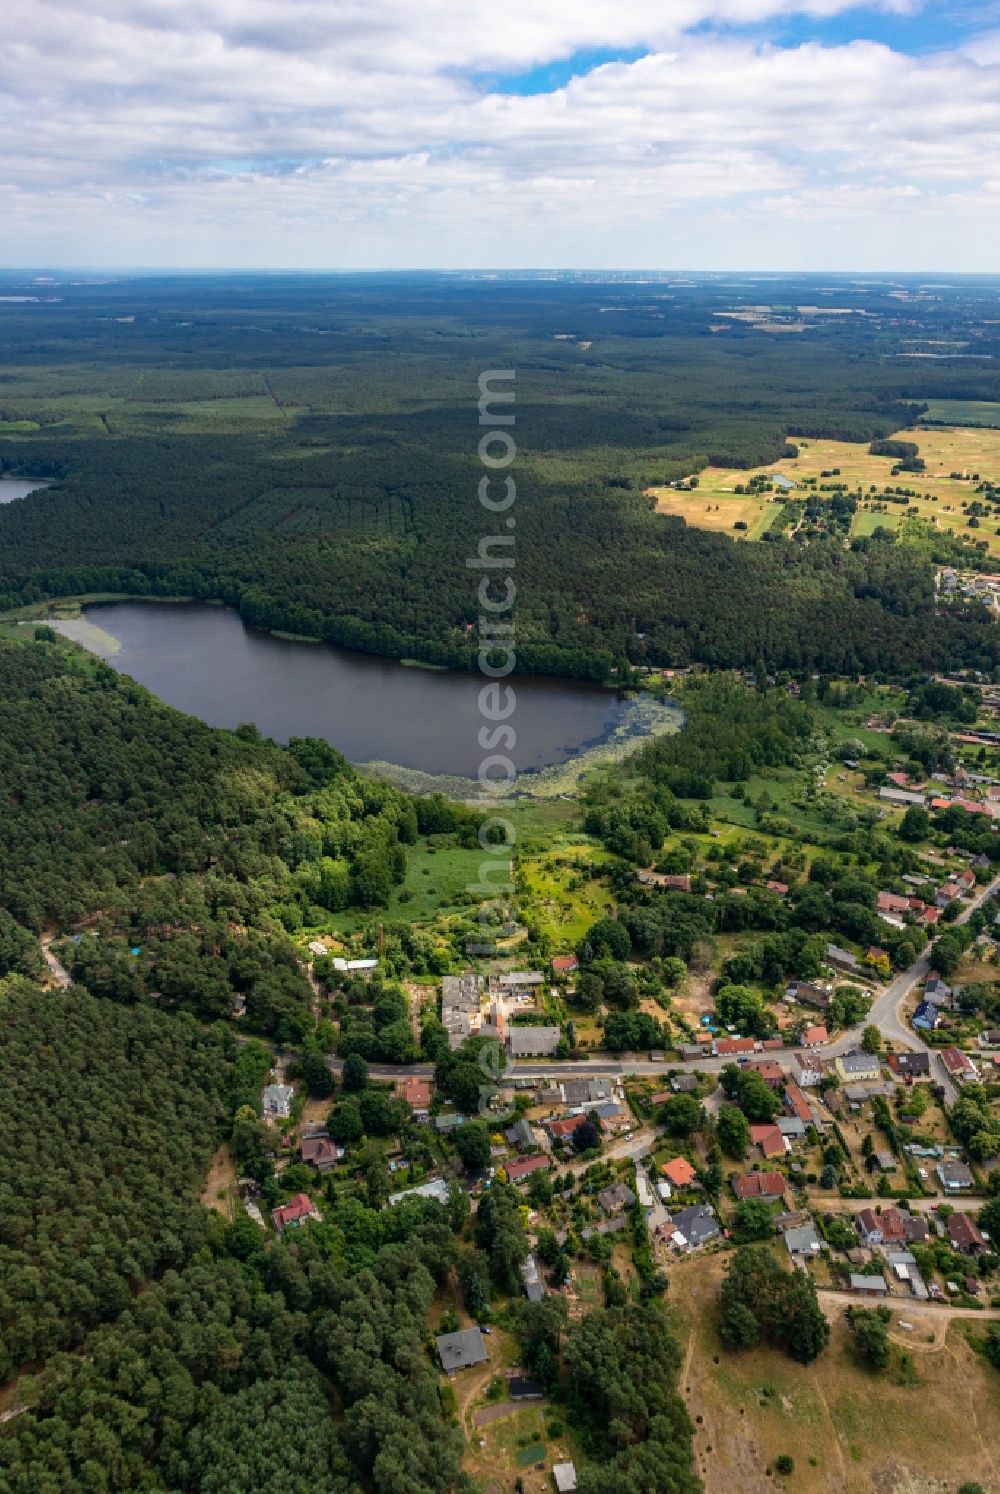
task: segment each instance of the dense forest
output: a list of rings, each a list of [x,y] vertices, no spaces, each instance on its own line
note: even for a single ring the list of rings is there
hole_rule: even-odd
[[[21,977],[0,981],[0,1082],[5,1114],[0,1146],[0,1382],[21,1362],[41,1360],[77,1343],[94,1326],[121,1313],[142,1283],[166,1269],[181,1267],[205,1242],[205,1215],[194,1203],[216,1143],[223,1079],[219,1044],[192,1025],[145,1010],[124,1010],[75,988],[71,994],[43,992]]]
[[[516,551],[518,659],[522,671],[601,677],[626,662],[815,666],[832,671],[997,662],[997,643],[980,612],[935,617],[930,560],[888,539],[835,543],[742,545],[650,512],[643,490],[717,460],[743,466],[777,458],[795,433],[871,441],[892,435],[931,394],[994,399],[999,388],[990,363],[920,366],[898,356],[916,321],[928,336],[983,330],[983,295],[973,281],[902,311],[889,285],[849,290],[863,317],[828,318],[799,339],[766,338],[734,321],[723,338],[710,332],[717,303],[734,297],[711,281],[652,293],[648,287],[414,280],[253,277],[235,281],[165,279],[63,288],[60,301],[4,310],[7,362],[0,378],[0,469],[54,479],[51,489],[0,509],[0,606],[86,591],[223,598],[250,622],[382,653],[468,668],[479,575],[466,566],[490,524],[475,495],[480,477],[477,377],[487,368],[517,369]],[[818,303],[846,290],[782,282],[781,300]]]
[[[407,847],[443,823],[476,841],[477,818],[440,800],[416,800],[383,782],[362,778],[324,742],[296,739],[285,749],[259,739],[254,730],[216,731],[161,704],[140,687],[74,648],[49,638],[22,640],[0,642],[0,750],[6,793],[0,816],[0,973],[39,974],[39,932],[76,933],[61,949],[72,973],[95,994],[124,1002],[155,1001],[161,1009],[186,1011],[206,1021],[228,1017],[242,998],[248,1026],[287,1041],[299,1041],[311,1027],[310,988],[288,934],[342,909],[378,909],[405,874]]]

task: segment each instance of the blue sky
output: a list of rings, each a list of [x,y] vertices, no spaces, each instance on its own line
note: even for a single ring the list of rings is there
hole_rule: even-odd
[[[339,268],[562,267],[992,270],[1000,216],[1000,0],[977,4],[893,0],[863,6],[820,0],[508,0],[500,10],[482,0],[160,0],[25,0],[5,22],[9,65],[0,79],[0,261],[7,264]]]

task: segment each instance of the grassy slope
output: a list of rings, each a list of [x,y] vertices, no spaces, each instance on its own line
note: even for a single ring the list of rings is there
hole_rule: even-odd
[[[735,1487],[748,1494],[774,1489],[779,1481],[765,1471],[777,1456],[788,1452],[796,1462],[789,1486],[799,1494],[870,1494],[919,1494],[943,1487],[952,1491],[964,1480],[975,1480],[991,1491],[1000,1486],[1000,1388],[995,1373],[969,1349],[958,1329],[951,1329],[943,1343],[929,1345],[915,1332],[907,1346],[916,1365],[917,1386],[893,1384],[891,1371],[877,1378],[855,1364],[845,1326],[834,1321],[831,1346],[815,1365],[805,1367],[765,1349],[734,1356],[723,1351],[715,1333],[713,1308],[722,1272],[722,1258],[685,1261],[671,1270],[671,1294],[689,1354],[682,1383],[692,1416],[704,1418],[696,1428],[697,1464],[708,1494],[730,1494]]]

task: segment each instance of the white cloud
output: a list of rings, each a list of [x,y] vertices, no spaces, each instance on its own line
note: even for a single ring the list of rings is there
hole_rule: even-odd
[[[501,8],[456,0],[199,0],[14,0],[0,85],[0,254],[7,263],[486,264],[836,264],[906,264],[989,268],[998,221],[993,163],[1000,158],[1000,51],[990,43],[925,58],[868,43],[768,47],[712,32],[711,23],[757,21],[796,11],[819,17],[846,9],[842,0],[578,0],[510,0]],[[649,48],[641,60],[599,66],[556,90],[525,97],[476,85],[478,71],[533,66],[592,48]]]

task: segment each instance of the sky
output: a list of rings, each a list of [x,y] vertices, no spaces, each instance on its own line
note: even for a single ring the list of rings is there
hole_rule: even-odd
[[[7,0],[0,93],[0,264],[9,267],[400,269],[503,268],[868,270],[927,272],[1000,272],[1000,0],[885,0],[854,6],[839,0],[321,0]]]

